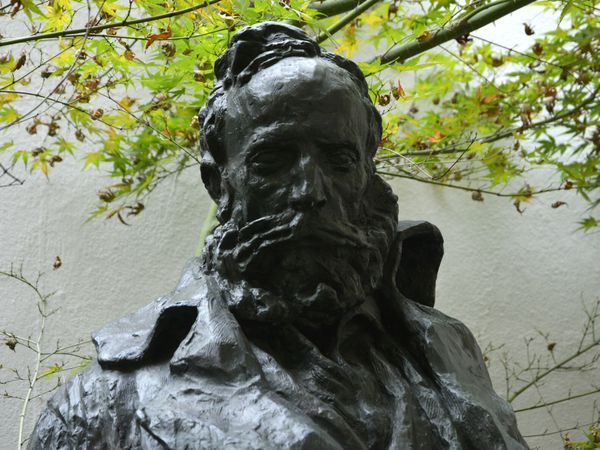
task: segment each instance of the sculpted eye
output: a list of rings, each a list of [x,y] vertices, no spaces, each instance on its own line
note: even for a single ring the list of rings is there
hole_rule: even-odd
[[[341,147],[328,152],[328,160],[330,165],[335,169],[344,172],[351,170],[358,162],[358,158],[356,153],[353,148]]]
[[[283,169],[287,163],[286,153],[276,149],[266,149],[264,150],[259,150],[252,155],[250,159],[250,166],[256,171],[260,173],[268,173],[277,171]]]

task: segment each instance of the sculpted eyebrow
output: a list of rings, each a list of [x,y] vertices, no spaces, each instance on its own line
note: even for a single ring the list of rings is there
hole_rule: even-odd
[[[256,140],[250,143],[247,148],[248,149],[247,154],[246,160],[250,160],[263,151],[277,150],[279,152],[284,152],[288,151],[292,148],[289,141],[280,136],[272,135],[270,136],[266,136]]]
[[[257,147],[274,144],[277,145],[281,143],[285,143],[291,139],[286,135],[285,130],[281,127],[277,128],[267,127],[262,127],[257,129],[256,129],[248,144],[247,148],[251,151]]]
[[[360,159],[360,152],[356,145],[349,141],[338,141],[324,140],[320,140],[318,144],[321,148],[325,149],[329,148],[344,149],[348,150],[356,159]]]

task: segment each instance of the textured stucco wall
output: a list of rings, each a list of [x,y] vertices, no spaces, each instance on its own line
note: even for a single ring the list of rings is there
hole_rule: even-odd
[[[536,329],[548,332],[557,343],[557,356],[575,344],[583,318],[582,301],[590,303],[600,296],[600,239],[598,234],[586,236],[575,231],[577,220],[585,207],[569,191],[527,204],[525,214],[518,215],[508,200],[486,196],[484,202],[473,202],[468,193],[403,181],[392,183],[399,198],[401,219],[425,219],[437,225],[444,233],[446,254],[439,275],[437,308],[467,323],[484,347],[488,342],[505,346],[493,355],[490,369],[497,387],[502,385],[503,370],[496,356],[505,351],[518,360],[524,357],[524,337],[536,335]],[[46,291],[57,291],[51,303],[61,309],[49,319],[46,345],[53,346],[58,340],[65,344],[84,338],[107,322],[133,311],[173,287],[186,260],[193,254],[208,201],[196,170],[189,170],[176,181],[169,181],[152,196],[145,213],[128,228],[115,221],[96,220],[84,225],[86,214],[94,206],[94,193],[108,181],[92,170],[81,172],[81,163],[66,161],[51,174],[50,182],[40,175],[32,175],[24,186],[0,190],[0,270],[6,270],[11,264],[22,265],[26,274],[34,278],[37,271],[46,272],[41,284]],[[30,292],[11,281],[0,278],[0,329],[9,329],[26,336],[35,331],[38,318]],[[0,449],[14,448],[20,403],[0,397]],[[561,397],[569,388],[586,390],[590,375],[565,373],[548,381],[542,392],[550,400]],[[592,418],[592,403],[590,397],[584,401],[567,403],[554,408],[558,426],[572,425],[576,419],[584,423]],[[519,415],[520,426],[526,436],[557,427],[543,410]],[[32,355],[20,348],[15,354],[2,344],[0,348],[0,365],[25,367]],[[504,40],[521,31],[523,17],[515,18],[510,23],[487,31],[490,38],[501,32]],[[531,438],[530,442],[543,448],[559,448],[559,437],[555,435],[543,440]],[[27,430],[42,406],[40,399],[32,401]],[[555,210],[548,205],[556,200],[566,201],[568,206]],[[58,254],[64,265],[57,271],[52,271],[52,263]],[[542,171],[536,178],[540,185],[547,181],[548,175]]]

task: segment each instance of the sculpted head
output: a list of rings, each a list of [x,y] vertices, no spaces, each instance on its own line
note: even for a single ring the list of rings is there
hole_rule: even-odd
[[[216,83],[207,103],[200,112],[202,164],[202,178],[210,194],[218,205],[219,226],[207,244],[205,258],[207,270],[215,270],[244,291],[231,300],[234,311],[247,318],[288,321],[293,317],[311,325],[332,322],[379,287],[396,225],[397,205],[389,186],[375,174],[373,159],[381,138],[381,118],[370,100],[364,76],[353,62],[325,51],[299,29],[278,23],[264,23],[241,30],[231,41],[227,52],[218,59],[215,68]]]

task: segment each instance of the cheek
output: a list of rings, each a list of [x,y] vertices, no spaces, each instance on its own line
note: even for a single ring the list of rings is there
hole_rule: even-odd
[[[332,186],[337,195],[344,205],[346,209],[354,209],[355,206],[357,209],[361,199],[364,195],[367,186],[368,174],[364,167],[360,167],[350,173],[335,177],[332,181]]]
[[[238,197],[244,206],[246,220],[250,221],[284,211],[286,207],[289,194],[289,188],[284,180],[269,178],[254,174],[245,168],[243,168],[240,175],[237,179],[236,191],[240,196]]]

